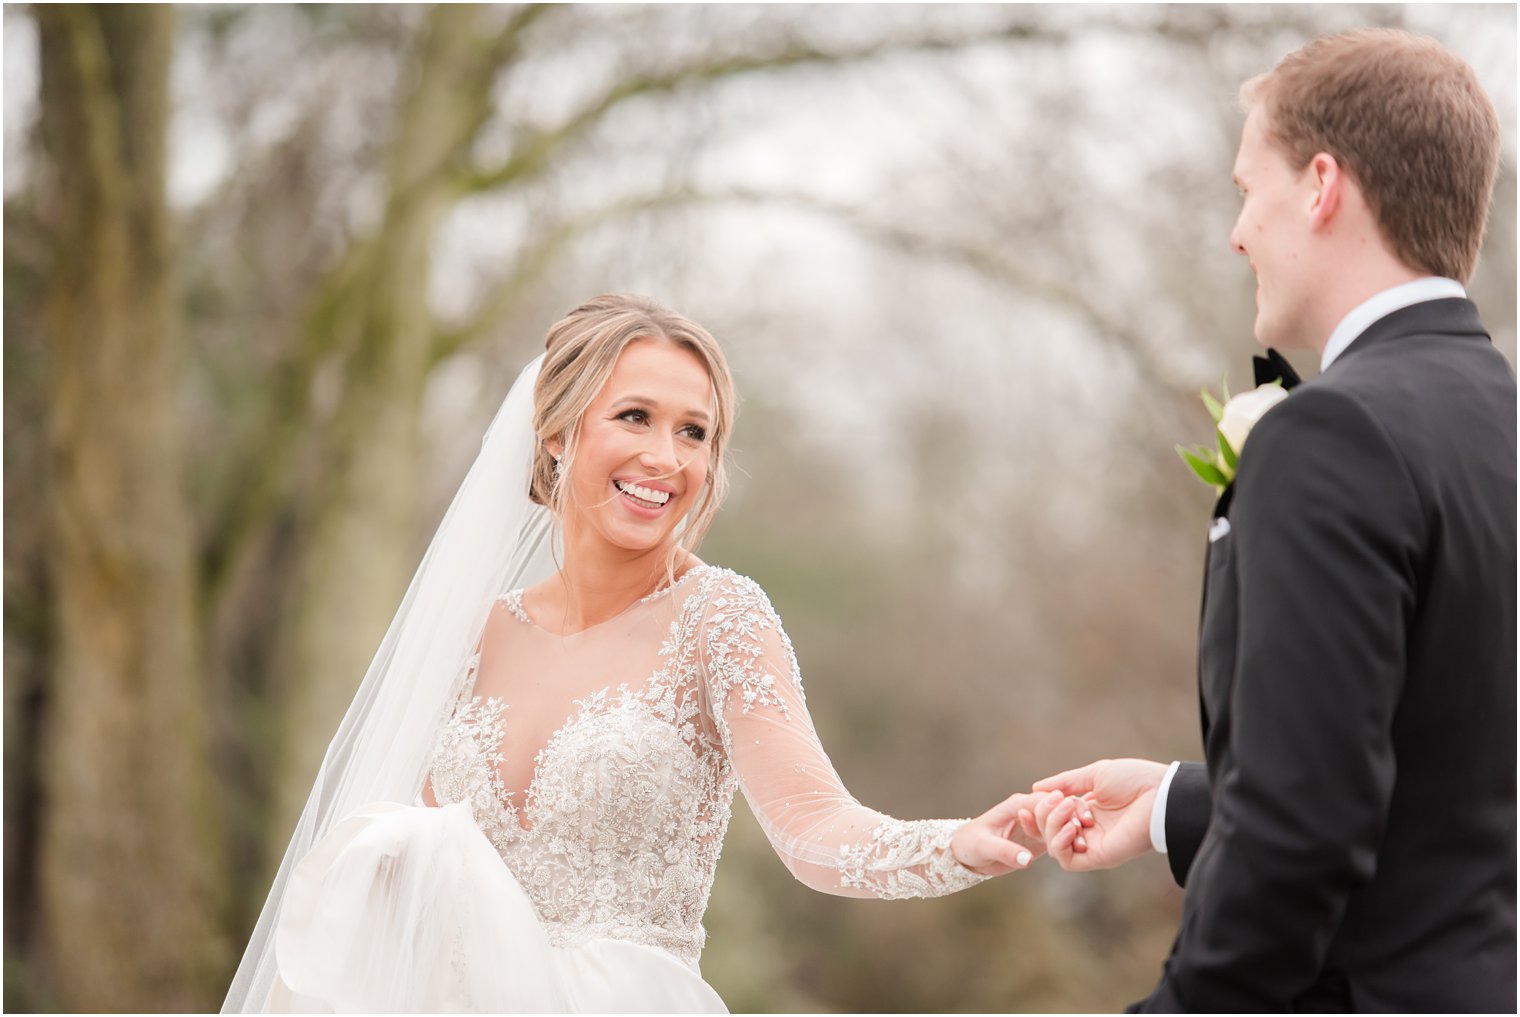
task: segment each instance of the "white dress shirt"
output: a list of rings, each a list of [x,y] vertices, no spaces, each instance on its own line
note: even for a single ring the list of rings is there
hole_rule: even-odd
[[[1322,353],[1320,367],[1321,373],[1372,324],[1393,312],[1417,303],[1439,299],[1467,297],[1463,284],[1448,278],[1431,276],[1421,278],[1380,292],[1364,301],[1347,314],[1334,329]],[[1157,790],[1150,823],[1151,844],[1158,853],[1167,854],[1165,831],[1165,812],[1170,786],[1181,763],[1174,760]]]
[[[1345,316],[1333,331],[1322,353],[1320,368],[1322,373],[1358,337],[1372,324],[1395,311],[1420,302],[1448,298],[1466,298],[1466,292],[1461,283],[1448,278],[1431,276],[1422,278],[1379,292],[1360,304]]]

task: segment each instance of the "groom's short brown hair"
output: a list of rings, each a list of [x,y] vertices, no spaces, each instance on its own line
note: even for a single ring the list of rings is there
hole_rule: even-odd
[[[1316,39],[1284,58],[1274,69],[1245,83],[1240,94],[1246,109],[1263,103],[1268,136],[1297,171],[1325,151],[1357,182],[1392,252],[1410,268],[1467,282],[1478,258],[1498,164],[1500,129],[1494,107],[1468,64],[1432,40],[1398,30],[1369,28]]]

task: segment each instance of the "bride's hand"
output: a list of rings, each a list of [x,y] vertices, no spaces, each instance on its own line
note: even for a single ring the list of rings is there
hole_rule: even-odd
[[[956,831],[951,842],[951,853],[960,864],[981,875],[994,876],[1025,868],[1045,850],[1045,841],[1040,831],[1027,821],[1021,823],[1020,812],[1031,813],[1043,795],[1016,793],[975,819],[969,820]]]

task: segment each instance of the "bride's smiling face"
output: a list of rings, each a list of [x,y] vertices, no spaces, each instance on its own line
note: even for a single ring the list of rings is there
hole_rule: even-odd
[[[654,550],[668,545],[679,522],[694,505],[708,477],[714,410],[712,383],[701,360],[689,350],[669,341],[640,339],[623,348],[609,378],[581,418],[577,445],[571,462],[565,526],[568,537],[593,536],[628,551]]]

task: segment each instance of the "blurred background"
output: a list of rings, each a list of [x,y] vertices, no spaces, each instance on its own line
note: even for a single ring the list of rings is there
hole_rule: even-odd
[[[705,323],[727,347],[743,398],[733,495],[701,553],[758,579],[788,623],[824,743],[858,798],[897,817],[970,816],[1046,774],[1103,756],[1198,757],[1194,640],[1210,496],[1172,451],[1211,436],[1198,389],[1249,385],[1254,279],[1225,241],[1239,206],[1230,175],[1239,128],[1236,87],[1312,36],[1361,25],[1399,25],[1437,37],[1475,65],[1505,123],[1502,170],[1474,297],[1511,364],[1516,344],[1516,14],[1513,6],[394,6],[6,7],[4,16],[4,1003],[7,1010],[204,1010],[218,1007],[323,751],[495,407],[554,319],[596,292],[641,291]],[[1174,933],[1181,900],[1160,857],[1084,878],[1045,865],[943,900],[890,902],[831,899],[793,883],[740,803],[718,873],[702,970],[735,1011],[1113,1010],[1149,991]]]

